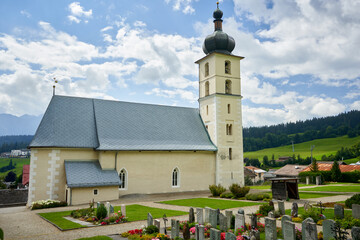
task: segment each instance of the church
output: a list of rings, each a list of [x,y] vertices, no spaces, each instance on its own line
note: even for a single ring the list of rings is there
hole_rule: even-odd
[[[92,201],[108,201],[117,199],[121,196],[131,194],[169,193],[208,190],[210,184],[220,184],[227,187],[233,183],[244,184],[242,121],[240,63],[241,57],[232,54],[235,44],[234,38],[222,31],[222,11],[217,7],[213,14],[214,20],[214,32],[206,37],[203,45],[204,57],[195,62],[199,67],[199,108],[189,108],[105,100],[54,95],[51,100],[32,141],[29,146],[31,153],[28,200],[28,206],[34,201],[49,199],[65,201],[70,205],[83,204]]]

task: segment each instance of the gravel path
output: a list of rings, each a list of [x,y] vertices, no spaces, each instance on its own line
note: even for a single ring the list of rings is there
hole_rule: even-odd
[[[140,221],[121,224],[96,227],[91,227],[84,229],[80,229],[65,231],[61,231],[54,226],[37,215],[37,213],[44,212],[56,212],[88,207],[88,205],[81,205],[77,206],[74,206],[50,209],[46,209],[31,211],[25,207],[0,208],[0,226],[4,231],[5,239],[7,240],[24,239],[55,240],[75,239],[83,237],[88,237],[100,235],[111,235],[118,234],[122,232],[141,227],[146,224],[146,221]],[[201,192],[199,193],[167,194],[137,195],[128,196],[112,202],[113,205],[128,204],[138,203],[145,206],[184,211],[188,211],[189,207],[176,206],[157,203],[158,201],[188,198],[208,197],[209,193],[207,192]],[[349,196],[347,195],[337,195],[339,196],[323,197],[324,198],[309,199],[310,202],[315,202],[319,201],[328,202],[333,202],[346,200]],[[248,207],[243,207],[246,215],[257,211],[259,206],[250,206]],[[171,217],[182,221],[188,219],[187,215],[183,216]],[[285,202],[285,208],[290,209],[293,202]],[[302,200],[297,200],[297,202],[301,203],[305,202]],[[236,212],[237,208],[229,209]],[[249,222],[248,215],[246,221]],[[280,226],[278,221],[278,226]]]

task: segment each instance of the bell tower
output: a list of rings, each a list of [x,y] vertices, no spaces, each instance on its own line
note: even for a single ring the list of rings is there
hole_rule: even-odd
[[[233,182],[244,186],[243,140],[242,131],[242,119],[240,65],[240,61],[244,58],[231,54],[235,46],[235,40],[230,36],[222,31],[222,21],[223,12],[217,7],[213,14],[214,20],[214,32],[206,37],[203,46],[203,50],[206,56],[195,62],[199,65],[199,104],[201,116],[212,140],[218,149],[216,159],[216,183],[228,188]]]

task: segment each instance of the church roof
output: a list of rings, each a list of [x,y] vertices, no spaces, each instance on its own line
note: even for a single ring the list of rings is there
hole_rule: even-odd
[[[102,170],[100,165],[98,161],[65,161],[65,166],[66,180],[68,187],[72,188],[75,187],[86,187],[109,186],[116,186],[120,185],[120,180],[116,171],[117,170]]]
[[[92,148],[98,150],[166,150],[217,151],[216,146],[212,143],[202,120],[198,109],[157,105],[134,103],[86,98],[73,97],[54,95],[46,111],[34,137],[29,147],[49,147],[84,148]]]

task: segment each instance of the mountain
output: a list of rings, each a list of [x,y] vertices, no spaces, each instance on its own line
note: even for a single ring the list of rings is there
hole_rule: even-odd
[[[19,117],[9,114],[0,114],[0,136],[11,135],[34,135],[37,128],[42,118],[42,115],[36,116],[28,115],[24,115]]]

